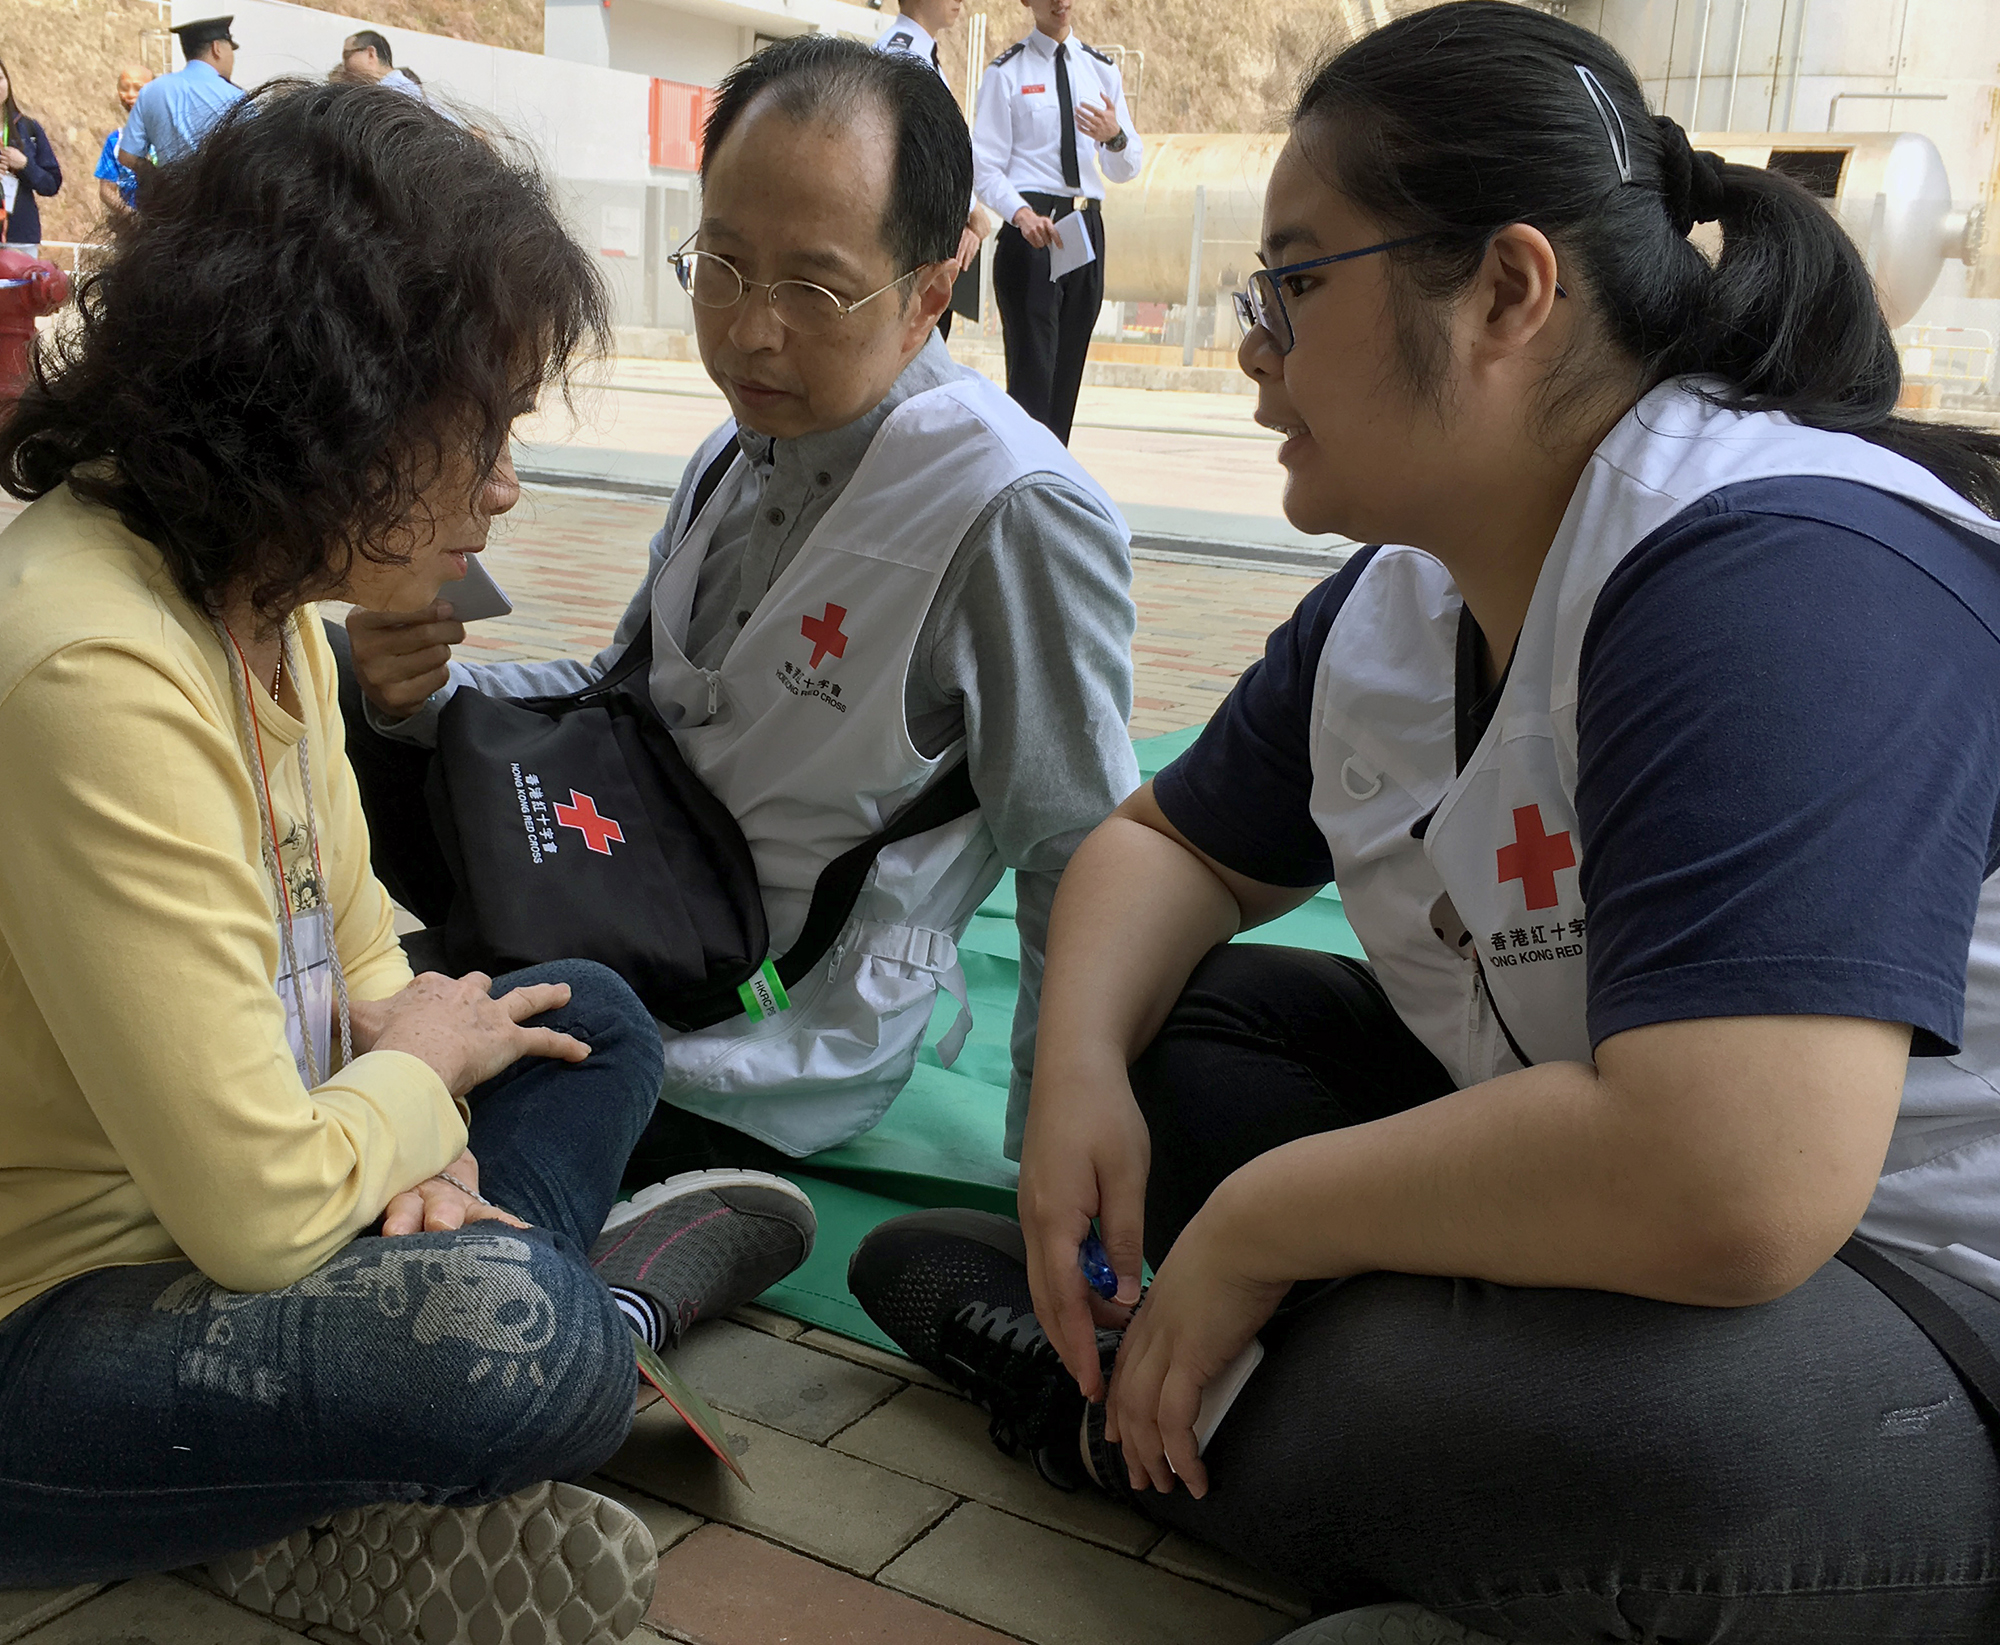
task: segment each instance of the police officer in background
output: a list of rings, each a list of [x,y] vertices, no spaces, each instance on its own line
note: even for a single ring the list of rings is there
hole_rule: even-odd
[[[875,44],[878,51],[907,53],[928,61],[940,78],[944,78],[937,38],[956,25],[967,0],[900,0],[898,19]],[[955,307],[976,314],[976,282],[965,279],[977,260],[982,240],[992,231],[995,221],[979,204],[976,195],[969,203],[967,221],[957,253],[959,279],[954,286],[953,303],[940,317],[936,327],[940,336],[949,338]],[[968,296],[972,307],[964,307]]]
[[[1002,320],[1009,394],[1066,444],[1091,336],[1102,301],[1104,240],[1100,209],[1104,180],[1129,183],[1141,171],[1142,143],[1131,127],[1119,70],[1109,56],[1083,44],[1070,29],[1074,0],[1021,0],[1033,14],[1036,29],[993,61],[982,83],[973,132],[975,192],[1003,219],[994,254],[994,289]],[[1094,252],[1090,261],[1051,281],[1049,256],[1061,222],[1072,214],[1081,216]]]
[[[190,22],[175,28],[186,62],[182,70],[151,81],[139,93],[118,144],[118,160],[143,182],[155,163],[168,164],[191,153],[200,139],[245,93],[231,82],[237,45],[231,36],[232,15]]]

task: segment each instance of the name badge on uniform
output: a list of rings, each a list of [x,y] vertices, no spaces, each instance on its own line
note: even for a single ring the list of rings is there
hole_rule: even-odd
[[[1020,91],[1024,95],[1044,93],[1047,89],[1044,83],[1020,86]]]

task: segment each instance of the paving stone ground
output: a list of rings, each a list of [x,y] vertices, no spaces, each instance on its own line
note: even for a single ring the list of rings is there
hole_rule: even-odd
[[[669,1638],[690,1645],[1164,1645],[1257,1645],[1305,1614],[1301,1601],[1244,1567],[1101,1499],[1060,1493],[989,1445],[983,1415],[914,1365],[754,1307],[697,1329],[679,1355],[682,1368],[723,1412],[755,1491],[731,1481],[665,1406],[649,1402],[598,1486],[641,1512],[662,1555],[658,1598],[635,1640]],[[533,488],[493,535],[488,565],[516,602],[514,616],[474,625],[466,655],[483,660],[589,655],[605,643],[642,570],[659,503]],[[1135,736],[1200,724],[1312,582],[1295,574],[1144,558],[1136,562]],[[233,1606],[187,1576],[160,1575],[99,1589],[0,1593],[0,1645],[291,1645],[307,1637]],[[20,506],[0,497],[0,524]]]

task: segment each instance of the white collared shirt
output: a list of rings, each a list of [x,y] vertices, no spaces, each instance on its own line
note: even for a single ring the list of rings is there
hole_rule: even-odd
[[[977,196],[1006,222],[1026,204],[1022,191],[1102,199],[1106,182],[1129,182],[1139,175],[1143,147],[1127,109],[1120,71],[1110,58],[1086,45],[1072,32],[1061,46],[1038,28],[992,62],[982,81],[973,132],[974,180]],[[1057,49],[1065,51],[1074,110],[1110,97],[1120,129],[1129,140],[1122,152],[1112,152],[1080,130],[1075,133],[1079,184],[1072,189],[1063,179],[1056,67]]]
[[[931,64],[942,77],[942,70],[936,41],[922,26],[907,16],[900,16],[876,43],[875,50],[905,52]]]

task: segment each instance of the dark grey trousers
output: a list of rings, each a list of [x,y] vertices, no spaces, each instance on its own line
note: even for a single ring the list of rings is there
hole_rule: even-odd
[[[1296,1295],[1262,1333],[1268,1355],[1209,1445],[1210,1496],[1147,1494],[1145,1512],[1301,1586],[1326,1608],[1404,1597],[1507,1640],[1833,1645],[2000,1640],[2000,1469],[1993,1440],[1949,1365],[1887,1297],[1835,1262],[1784,1299],[1747,1309],[1700,1309],[1599,1292],[1515,1289],[1483,1282],[1378,1274]],[[1156,1265],[1215,1184],[1246,1160],[1286,1140],[1402,1110],[1450,1088],[1442,1069],[1403,1027],[1366,966],[1329,955],[1237,945],[1210,954],[1132,1077],[1154,1141],[1146,1243]],[[1925,1269],[1917,1272],[2000,1346],[2000,1302]]]

